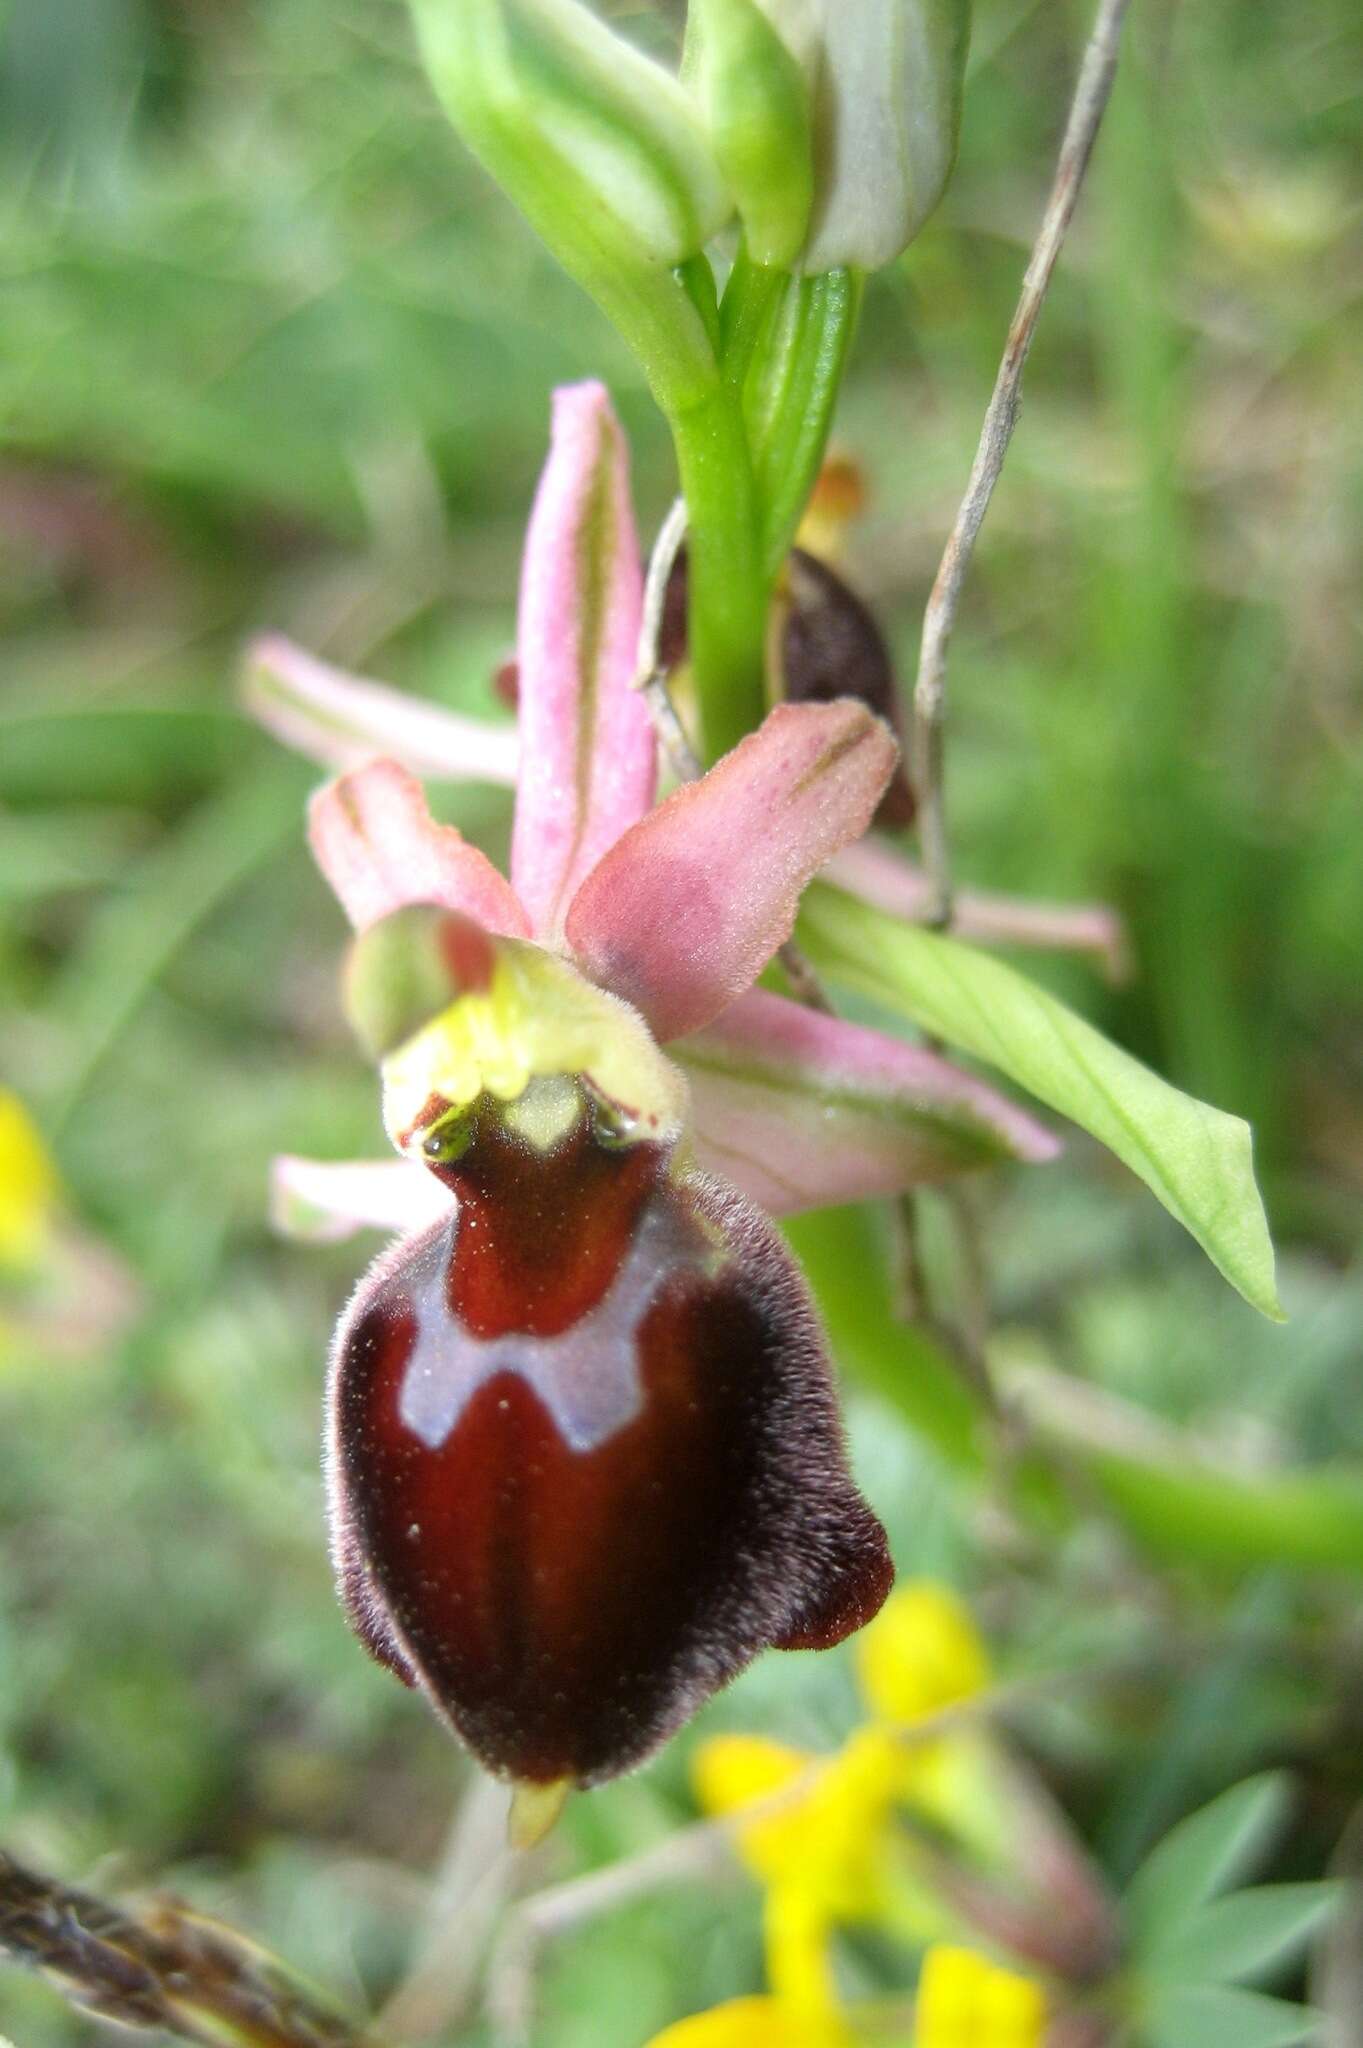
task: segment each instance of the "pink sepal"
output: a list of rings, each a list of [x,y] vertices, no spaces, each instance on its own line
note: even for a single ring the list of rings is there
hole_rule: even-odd
[[[311,800],[308,834],[315,858],[354,927],[362,931],[405,905],[425,903],[460,911],[492,933],[516,937],[529,936],[528,920],[511,887],[482,852],[468,843],[456,829],[432,821],[420,783],[407,770],[392,760],[375,760],[327,785]]]
[[[629,493],[627,447],[603,386],[585,382],[554,393],[551,448],[530,519],[521,584],[518,625],[520,769],[511,865],[512,880],[538,936],[554,939],[578,884],[627,828],[647,813],[654,797],[656,743],[646,704],[632,685],[641,619],[642,573]]]
[[[276,632],[256,638],[248,648],[241,689],[244,708],[286,745],[329,768],[346,771],[377,755],[395,759],[423,778],[514,785],[519,751],[515,727],[458,714],[325,663]]]
[[[1128,945],[1120,914],[1101,904],[1056,904],[961,888],[954,897],[953,931],[957,936],[982,943],[1091,953],[1098,959],[1108,979],[1118,984],[1129,972]],[[925,873],[893,848],[871,836],[841,851],[830,864],[826,878],[890,914],[915,922],[927,916],[932,893]]]
[[[702,778],[677,790],[622,837],[581,886],[567,913],[566,938],[586,972],[642,1010],[660,1041],[700,1028],[749,987],[772,954],[790,935],[801,890],[832,854],[864,831],[894,766],[897,744],[884,724],[851,699],[827,705],[782,705]]]
[[[339,1242],[363,1227],[404,1234],[423,1228],[451,1209],[453,1199],[432,1174],[420,1166],[401,1160],[324,1162],[284,1154],[271,1161],[270,1220],[281,1235],[309,1242]]]
[[[689,1076],[699,1159],[776,1214],[886,1195],[1005,1159],[1048,1161],[1061,1149],[1051,1133],[988,1085],[934,1055],[882,1034],[755,989],[704,1030],[675,1044],[672,1052]]]

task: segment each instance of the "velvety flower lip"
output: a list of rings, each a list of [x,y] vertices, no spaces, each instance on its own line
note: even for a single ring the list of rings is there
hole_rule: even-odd
[[[412,1228],[369,1269],[338,1329],[329,1375],[329,1476],[336,1577],[356,1630],[374,1654],[430,1700],[486,1765],[524,1785],[590,1784],[636,1764],[763,1647],[826,1647],[874,1615],[893,1576],[882,1529],[851,1480],[825,1341],[804,1279],[754,1194],[781,1209],[887,1191],[997,1157],[1047,1157],[1055,1142],[1019,1110],[936,1057],[751,986],[791,930],[805,883],[867,829],[898,758],[889,729],[856,700],[782,705],[704,776],[654,803],[656,742],[634,679],[642,592],[623,441],[603,388],[589,383],[555,395],[551,449],[529,527],[518,627],[520,750],[510,879],[427,807],[420,781],[399,758],[359,758],[312,799],[309,841],[355,932],[346,984],[351,1015],[381,1066],[386,1127],[404,1158],[385,1168],[278,1161],[274,1213],[306,1234],[337,1234],[350,1218]],[[367,696],[361,718],[382,725],[390,699]],[[305,686],[326,700],[336,684],[309,670]]]
[[[333,1347],[329,1467],[339,1575],[358,1630],[386,1663],[416,1682],[485,1763],[523,1783],[594,1782],[638,1762],[762,1647],[824,1647],[870,1618],[892,1577],[883,1533],[848,1475],[831,1377],[808,1293],[770,1223],[730,1187],[700,1175],[673,1176],[664,1147],[601,1153],[581,1124],[562,1148],[532,1161],[491,1121],[448,1175],[459,1200],[446,1218],[384,1254],[362,1283]]]

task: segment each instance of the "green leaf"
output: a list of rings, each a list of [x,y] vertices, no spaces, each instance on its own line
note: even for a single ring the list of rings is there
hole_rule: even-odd
[[[808,890],[799,924],[799,939],[818,968],[909,1017],[936,1035],[987,1061],[1100,1139],[1140,1176],[1247,1300],[1275,1321],[1283,1318],[1275,1290],[1273,1249],[1252,1166],[1251,1132],[1245,1123],[1175,1089],[1038,986],[1001,962],[944,936],[908,925],[823,883]]]
[[[1321,2016],[1307,2008],[1253,1992],[1217,1987],[1180,1987],[1159,1988],[1153,1993],[1141,2037],[1147,2048],[1289,2048],[1320,2041]]]
[[[1270,1771],[1242,1781],[1176,1826],[1154,1849],[1133,1878],[1125,1898],[1125,1911],[1135,1953],[1147,1955],[1168,1932],[1178,1930],[1191,1914],[1225,1889],[1255,1864],[1283,1823],[1290,1795],[1287,1775]]]
[[[1177,1923],[1165,1921],[1144,1950],[1147,1971],[1163,1980],[1185,1984],[1208,1985],[1260,1977],[1296,1956],[1339,1904],[1340,1886],[1327,1882],[1302,1882],[1264,1886],[1212,1901]]]
[[[1193,1563],[1240,1572],[1248,1564],[1282,1564],[1312,1570],[1363,1571],[1363,1463],[1355,1461],[1308,1468],[1245,1470],[1214,1462],[1201,1446],[1178,1431],[1134,1427],[1122,1404],[1080,1388],[1066,1375],[1032,1365],[1007,1374],[1005,1389],[1039,1441],[1053,1440],[1071,1464],[1078,1459],[1111,1509],[1150,1552],[1180,1567]]]

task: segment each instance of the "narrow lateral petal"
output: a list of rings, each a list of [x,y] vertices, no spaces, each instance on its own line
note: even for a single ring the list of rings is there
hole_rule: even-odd
[[[704,1030],[673,1045],[673,1054],[690,1078],[698,1154],[703,1165],[724,1175],[771,1213],[783,1213],[886,1195],[1005,1159],[1046,1160],[1061,1149],[1050,1133],[987,1084],[920,1048],[755,989]]]
[[[271,1161],[269,1214],[273,1227],[282,1235],[306,1242],[338,1242],[367,1227],[402,1234],[424,1228],[451,1208],[451,1198],[437,1180],[419,1166],[400,1159],[329,1162],[282,1154]]]
[[[684,786],[624,835],[583,883],[569,909],[565,936],[588,974],[642,1010],[660,1040],[701,1028],[746,990],[790,932],[803,887],[834,852],[863,833],[893,770],[898,749],[887,727],[857,702],[844,700],[828,705],[783,705],[700,780]]]
[[[243,706],[264,726],[288,746],[332,769],[349,770],[378,754],[396,760],[417,775],[431,780],[478,781],[510,786],[516,781],[519,748],[515,728],[463,716],[339,669],[314,657],[278,633],[262,634],[249,646],[241,687]]]
[[[461,912],[494,934],[528,937],[528,920],[511,887],[482,852],[468,843],[454,827],[438,824],[431,818],[420,782],[394,760],[375,760],[327,785],[311,800],[308,835],[315,858],[354,927],[361,931],[409,904],[433,904]]]
[[[656,745],[647,706],[632,685],[641,620],[642,573],[629,493],[627,448],[603,386],[590,382],[560,389],[554,395],[551,449],[529,524],[521,585],[518,629],[520,766],[512,857],[512,879],[538,936],[555,936],[577,885],[627,828],[649,811],[655,789]]]
[[[1129,970],[1126,936],[1120,914],[1103,904],[1057,904],[964,889],[955,893],[953,925],[955,936],[983,943],[1082,952],[1095,955],[1109,981],[1122,982]],[[830,864],[826,877],[882,910],[912,922],[921,921],[927,914],[932,892],[922,870],[891,847],[871,837],[841,851]]]

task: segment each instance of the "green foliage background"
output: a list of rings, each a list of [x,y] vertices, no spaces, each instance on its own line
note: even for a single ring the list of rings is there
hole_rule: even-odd
[[[0,13],[0,1063],[52,1139],[75,1211],[127,1263],[140,1305],[129,1336],[82,1362],[11,1344],[0,1360],[0,1836],[34,1862],[115,1885],[170,1882],[362,2005],[401,1974],[463,1768],[423,1713],[352,1645],[329,1590],[315,1446],[327,1329],[364,1253],[280,1247],[264,1224],[265,1167],[277,1149],[341,1156],[381,1142],[373,1085],[345,1037],[332,990],[341,925],[300,844],[308,774],[237,717],[232,684],[242,637],[268,622],[337,660],[492,715],[491,671],[510,640],[519,532],[543,448],[550,385],[591,372],[609,378],[633,438],[646,523],[672,492],[665,437],[620,346],[460,153],[429,99],[397,0],[12,0]],[[982,1189],[1000,1353],[1121,1401],[1260,1475],[1363,1457],[1357,1203],[1363,1176],[1363,713],[1358,692],[1363,551],[1363,196],[1359,182],[1363,47],[1354,0],[1148,2],[1134,7],[1127,55],[1087,196],[1029,366],[1024,417],[979,555],[954,656],[950,786],[957,864],[979,886],[1113,901],[1130,920],[1136,973],[1116,990],[1074,962],[1029,967],[1177,1084],[1253,1120],[1291,1324],[1261,1323],[1129,1176],[1077,1139],[1061,1164]],[[910,1345],[888,1358],[830,1260],[829,1314],[850,1375],[854,1446],[905,1570],[945,1574],[975,1598],[1008,1676],[1082,1668],[1091,1680],[1037,1688],[1019,1726],[1109,1867],[1119,1873],[1198,1800],[1265,1762],[1296,1767],[1301,1797],[1276,1876],[1319,1876],[1363,1781],[1362,1554],[1313,1572],[1274,1530],[1246,1547],[1235,1512],[1217,1569],[1192,1563],[1175,1513],[1156,1548],[1100,1487],[1030,1513],[1006,1459],[963,1474],[904,1419],[916,1401],[950,1405]],[[871,480],[854,568],[911,674],[919,612],[969,460],[1054,151],[1085,8],[982,0],[957,179],[937,221],[869,296],[839,434]],[[683,1889],[600,1922],[549,1961],[542,2040],[553,2048],[629,2048],[672,2013],[758,1981],[757,1905],[741,1884],[716,1895]],[[546,1867],[562,1874],[635,1851],[690,1816],[684,1745],[573,1813]],[[851,1680],[839,1657],[767,1659],[702,1720],[831,1743],[851,1721]],[[104,2038],[12,1972],[0,1977],[0,2031],[33,2048]],[[495,846],[507,829],[503,798],[464,794],[459,821]],[[859,1958],[867,1983],[894,1982],[893,1957]]]

